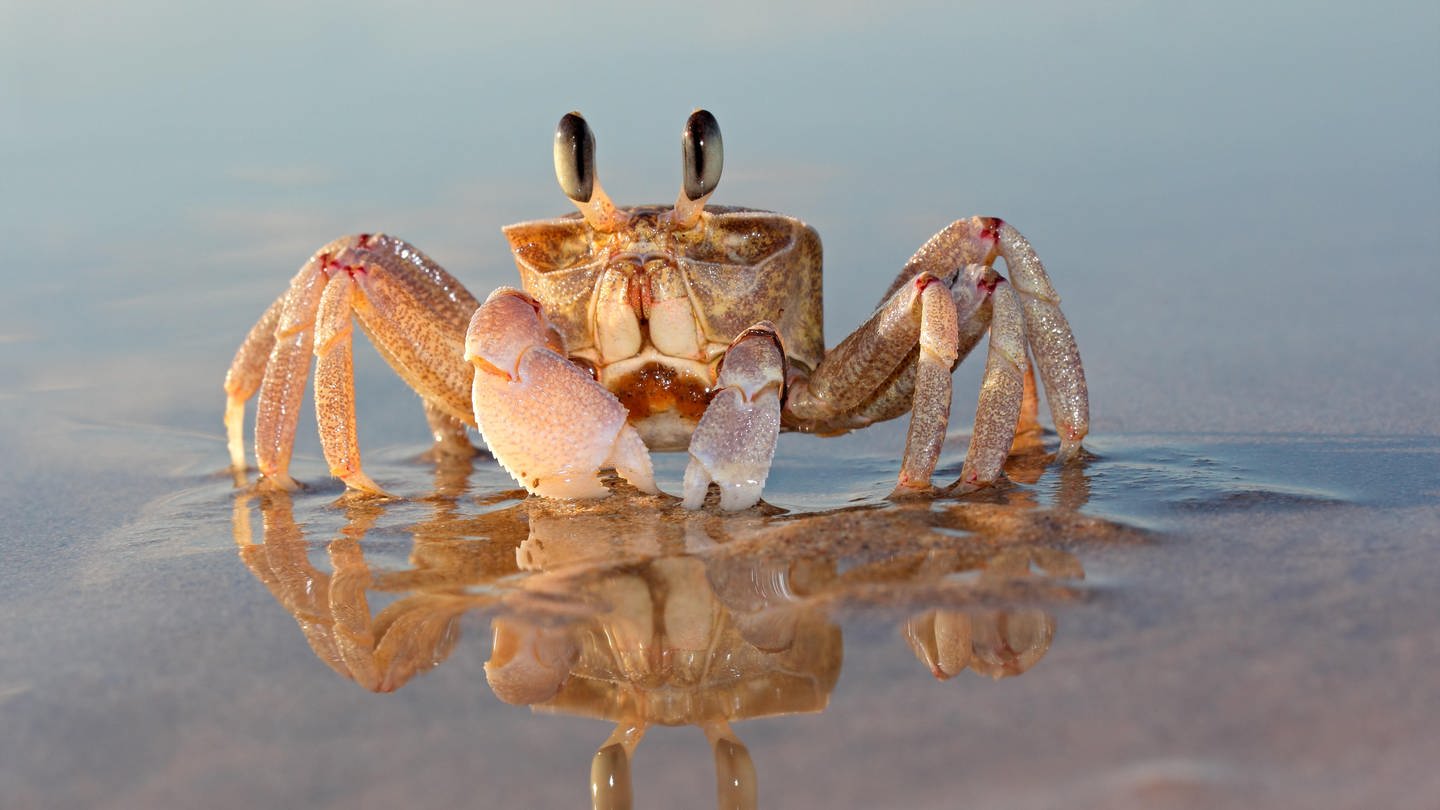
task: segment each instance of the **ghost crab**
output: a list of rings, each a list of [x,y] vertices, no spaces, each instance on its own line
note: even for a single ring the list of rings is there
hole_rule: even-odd
[[[970,446],[955,490],[970,491],[997,481],[1015,435],[1023,398],[1034,393],[1027,356],[1037,360],[1065,460],[1077,455],[1088,426],[1088,399],[1078,349],[1044,268],[1027,241],[1009,224],[988,216],[958,220],[936,234],[904,265],[869,320],[827,353],[822,337],[821,250],[818,233],[796,218],[760,210],[706,205],[720,177],[723,155],[718,124],[710,113],[697,109],[682,131],[683,183],[675,205],[616,208],[596,179],[593,132],[577,112],[562,117],[555,139],[556,178],[580,213],[505,227],[524,289],[501,288],[481,304],[440,266],[403,240],[380,234],[346,237],[326,245],[309,260],[242,342],[226,378],[228,444],[236,471],[244,470],[243,425],[245,402],[257,392],[256,453],[260,471],[269,481],[292,488],[288,465],[312,352],[316,359],[315,401],[322,445],[330,470],[353,490],[383,492],[362,470],[356,437],[351,358],[352,320],[358,323],[393,369],[420,394],[440,451],[471,452],[465,426],[476,426],[496,459],[530,493],[563,498],[605,495],[597,471],[608,466],[643,492],[656,493],[648,450],[689,450],[683,505],[701,507],[711,482],[718,484],[722,510],[742,509],[758,502],[781,429],[833,435],[912,412],[896,493],[928,491],[948,424],[952,368],[989,332],[989,354]],[[996,257],[1005,259],[1009,279],[992,268]]]

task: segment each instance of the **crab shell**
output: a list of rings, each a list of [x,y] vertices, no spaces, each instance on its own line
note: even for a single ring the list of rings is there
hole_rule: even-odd
[[[753,209],[710,206],[690,228],[675,227],[670,206],[643,206],[623,209],[627,222],[611,234],[597,230],[577,214],[504,227],[526,291],[542,305],[546,317],[561,336],[570,360],[584,367],[628,408],[631,423],[651,450],[684,450],[707,404],[722,355],[732,342],[758,321],[769,321],[777,327],[791,372],[809,374],[825,355],[822,329],[821,244],[817,231],[794,217]]]

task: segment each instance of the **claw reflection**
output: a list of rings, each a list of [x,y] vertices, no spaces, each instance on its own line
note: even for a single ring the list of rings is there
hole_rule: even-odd
[[[1039,509],[1029,491],[999,489],[988,501],[856,509],[792,516],[697,514],[657,500],[656,511],[636,515],[634,497],[571,505],[534,499],[484,504],[462,500],[468,460],[442,463],[434,498],[421,503],[341,498],[338,509],[313,509],[302,528],[291,493],[275,490],[241,494],[235,502],[234,529],[241,559],[295,619],[315,654],[336,672],[375,692],[390,692],[446,660],[461,638],[461,618],[474,610],[489,616],[494,637],[484,676],[499,699],[541,711],[608,719],[616,728],[591,761],[592,799],[595,807],[630,807],[630,763],[647,730],[656,725],[695,725],[705,732],[714,753],[720,807],[756,806],[755,765],[730,725],[747,718],[824,711],[840,673],[843,644],[837,616],[862,612],[896,616],[909,651],[937,678],[948,679],[966,669],[996,678],[1022,674],[1045,656],[1057,627],[1047,606],[1081,597],[1082,565],[1069,549],[1078,543],[1139,541],[1140,533],[1066,508],[1085,497],[1058,497],[1059,508]],[[257,543],[250,520],[258,505],[264,533]],[[397,535],[405,537],[403,563],[393,556]],[[416,507],[431,513],[414,523]]]

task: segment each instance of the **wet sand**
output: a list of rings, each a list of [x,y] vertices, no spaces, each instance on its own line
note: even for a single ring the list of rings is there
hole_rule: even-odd
[[[1428,807],[1440,794],[1433,729],[1440,707],[1434,687],[1437,535],[1434,475],[1440,443],[1423,438],[1148,435],[1095,437],[1095,458],[1078,467],[1011,463],[1019,482],[971,500],[885,505],[872,479],[888,462],[864,452],[828,488],[871,493],[850,506],[814,502],[815,465],[787,442],[767,501],[792,507],[700,516],[631,492],[585,507],[521,501],[489,462],[441,469],[413,458],[423,447],[386,448],[373,471],[413,497],[389,504],[350,500],[323,480],[295,497],[238,492],[214,467],[218,436],[138,436],[109,427],[90,430],[84,442],[177,459],[181,470],[87,492],[95,508],[73,510],[75,491],[60,485],[6,506],[12,531],[31,540],[6,570],[1,779],[9,807],[304,806],[574,806],[586,803],[591,759],[645,682],[672,707],[711,694],[711,708],[665,721],[715,725],[720,711],[753,759],[761,806],[952,806],[1209,807]],[[616,655],[648,608],[613,613],[639,586],[676,641],[644,643],[615,682],[582,665],[559,698],[498,700],[486,681],[492,629],[590,639]],[[715,767],[703,733],[656,724],[633,753],[633,783],[638,807],[711,802]],[[676,616],[688,610],[724,617],[685,631]],[[679,470],[662,456],[662,485]],[[75,470],[58,478],[89,487]]]

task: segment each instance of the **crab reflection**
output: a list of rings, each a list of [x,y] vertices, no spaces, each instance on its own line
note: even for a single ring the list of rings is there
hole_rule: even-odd
[[[383,552],[395,546],[385,500],[341,499],[344,519],[322,544],[308,541],[289,492],[270,491],[237,496],[234,521],[241,559],[295,619],[317,656],[338,673],[373,691],[392,691],[445,660],[460,639],[460,617],[475,610],[490,616],[494,643],[484,671],[492,691],[503,701],[544,711],[606,719],[616,726],[591,763],[592,796],[596,807],[630,806],[630,761],[647,730],[656,725],[695,725],[704,731],[713,748],[720,806],[755,806],[754,763],[730,725],[747,718],[822,711],[838,678],[843,655],[838,615],[876,612],[896,618],[910,653],[938,679],[967,670],[997,678],[1022,674],[1043,658],[1055,636],[1055,618],[1041,606],[1076,598],[1083,570],[1067,547],[1079,541],[1136,541],[1134,531],[1061,508],[1039,509],[1024,490],[1001,491],[987,502],[895,506],[793,516],[696,514],[659,499],[637,511],[635,496],[579,505],[528,500],[479,505],[460,500],[467,465],[442,472],[426,518],[399,531],[409,539],[404,567]],[[250,514],[258,504],[264,537],[253,537]],[[321,509],[315,523],[335,514]]]

